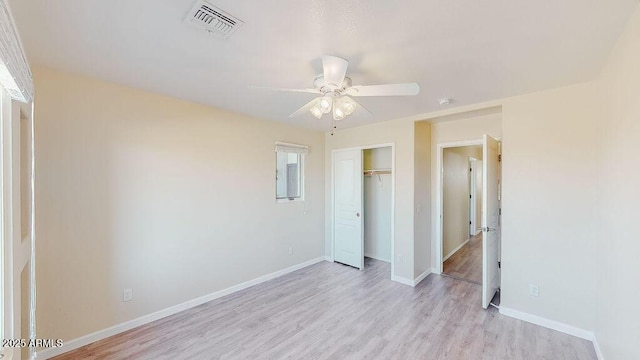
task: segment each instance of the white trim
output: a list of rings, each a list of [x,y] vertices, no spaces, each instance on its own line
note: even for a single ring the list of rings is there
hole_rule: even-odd
[[[598,360],[603,360],[605,359],[596,337],[595,334],[594,334],[592,342],[593,342],[594,347],[597,357]]]
[[[448,259],[452,256],[464,246],[469,243],[470,239],[468,238],[467,240],[462,243],[443,258],[442,262],[446,261]]]
[[[29,103],[33,97],[34,88],[31,71],[16,27],[8,4],[6,0],[0,0],[0,30],[3,35],[0,39],[0,82],[6,89],[11,98],[25,103]]]
[[[593,332],[556,321],[548,319],[502,306],[500,306],[499,311],[501,314],[507,316],[521,320],[547,328],[594,342],[595,337]]]
[[[398,276],[392,276],[391,280],[402,284],[412,286],[410,287],[414,287],[416,286],[430,274],[431,274],[432,270],[430,267],[429,269],[427,269],[413,280]]]
[[[432,267],[431,269],[431,273],[439,275],[441,275],[441,271],[435,267]]]
[[[414,287],[414,281],[403,277],[392,275],[391,280],[402,284],[407,285]]]
[[[391,221],[390,227],[391,235],[391,266],[390,279],[396,281],[410,285],[412,281],[405,278],[395,276],[395,209],[396,177],[395,167],[396,163],[395,148],[395,142],[359,146],[355,147],[336,149],[332,149],[331,154],[331,163],[330,167],[331,175],[330,185],[331,189],[330,208],[331,215],[330,222],[331,226],[330,241],[330,247],[331,249],[330,258],[333,263],[335,256],[335,226],[334,222],[335,218],[335,191],[334,187],[335,177],[335,153],[343,151],[361,150],[391,147],[391,197],[391,209],[390,213]],[[394,280],[397,278],[402,280]],[[363,253],[364,256],[364,248]]]
[[[298,270],[326,260],[326,257],[322,256],[269,274],[261,276],[255,279],[244,282],[185,302],[114,326],[65,342],[64,346],[59,348],[53,348],[37,352],[36,358],[41,359],[48,359],[103,339],[175,314],[247,288],[279,277]]]
[[[474,236],[478,234],[479,231],[476,229],[480,227],[477,224],[477,197],[477,164],[478,160],[473,157],[469,157],[469,165],[470,169],[469,186],[470,201],[469,202],[469,232],[470,236]]]
[[[382,259],[381,257],[377,257],[371,254],[365,252],[364,255],[364,257],[366,257],[381,261],[385,262],[390,263],[390,260],[388,259]]]
[[[417,277],[414,279],[413,284],[414,288],[416,286],[423,280],[431,273],[431,268],[429,268],[427,269]]]
[[[297,153],[298,154],[308,154],[309,151],[309,147],[305,145],[297,144],[282,142],[275,142],[275,152]]]

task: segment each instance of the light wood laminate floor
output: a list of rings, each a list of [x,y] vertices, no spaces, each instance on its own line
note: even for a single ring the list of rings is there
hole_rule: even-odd
[[[443,273],[450,276],[482,285],[482,231],[477,235],[470,237],[469,242],[443,263]]]
[[[58,360],[69,359],[308,359],[563,359],[597,359],[591,342],[501,315],[493,308],[483,310],[480,303],[481,287],[472,283],[432,274],[414,288],[391,281],[389,263],[367,259],[364,271],[333,263],[323,262],[152,323],[92,344],[54,358]]]

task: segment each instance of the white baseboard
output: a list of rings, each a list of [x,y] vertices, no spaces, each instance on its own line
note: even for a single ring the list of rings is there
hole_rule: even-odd
[[[452,256],[459,250],[464,246],[469,243],[470,239],[468,239],[465,241],[457,247],[450,252],[449,254],[444,257],[442,261],[444,262],[445,261]]]
[[[370,258],[381,261],[385,262],[390,263],[390,259],[383,259],[372,254],[365,253],[364,256]]]
[[[71,340],[64,343],[64,346],[59,348],[52,348],[37,352],[36,359],[47,359],[73,350],[89,344],[106,338],[152,322],[222,297],[250,287],[276,278],[323,261],[332,261],[329,257],[323,256],[256,278],[207,295],[202,296],[138,318]]]
[[[598,360],[604,360],[604,356],[597,340],[597,338],[594,334],[593,341],[593,343],[597,357]]]
[[[595,337],[593,332],[566,324],[534,315],[501,306],[500,307],[499,312],[504,315],[531,323],[567,334],[591,341],[594,341]]]
[[[430,268],[424,271],[424,272],[414,279],[412,280],[404,277],[392,275],[391,280],[397,282],[414,287],[418,284],[431,273],[431,269]]]
[[[398,276],[394,275],[392,275],[391,280],[397,282],[407,285],[414,287],[413,286],[414,281],[413,280]]]
[[[413,284],[414,288],[416,286],[431,273],[431,268],[429,268],[427,269],[417,277],[414,280]]]
[[[593,344],[598,360],[603,360],[605,359],[598,342],[597,338],[593,332],[566,324],[534,315],[501,306],[499,312],[504,315],[528,322],[567,334],[591,341]]]

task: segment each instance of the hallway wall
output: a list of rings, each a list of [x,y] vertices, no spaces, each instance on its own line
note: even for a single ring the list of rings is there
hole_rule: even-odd
[[[482,159],[482,146],[466,146],[462,147],[447,148],[443,149],[443,244],[442,251],[443,261],[455,251],[468,241],[469,237],[469,216],[470,210],[469,185],[472,174],[469,170],[469,157],[473,157],[477,159]]]
[[[638,285],[640,242],[637,235],[640,198],[638,187],[640,183],[640,170],[638,156],[640,149],[640,66],[640,7],[632,17],[627,29],[613,51],[600,80],[597,99],[603,100],[604,110],[598,122],[597,158],[598,162],[597,222],[597,237],[596,250],[597,254],[596,299],[596,336],[604,358],[608,360],[621,359],[640,359],[640,348],[636,345],[640,335],[640,312],[636,303],[640,297],[640,289]]]

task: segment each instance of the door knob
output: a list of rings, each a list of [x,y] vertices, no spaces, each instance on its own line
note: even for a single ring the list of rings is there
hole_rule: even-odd
[[[356,214],[356,217],[360,217],[360,213],[358,211]]]
[[[495,228],[485,227],[481,227],[483,228],[478,228],[478,230],[485,231],[485,232],[496,231],[496,229]]]

